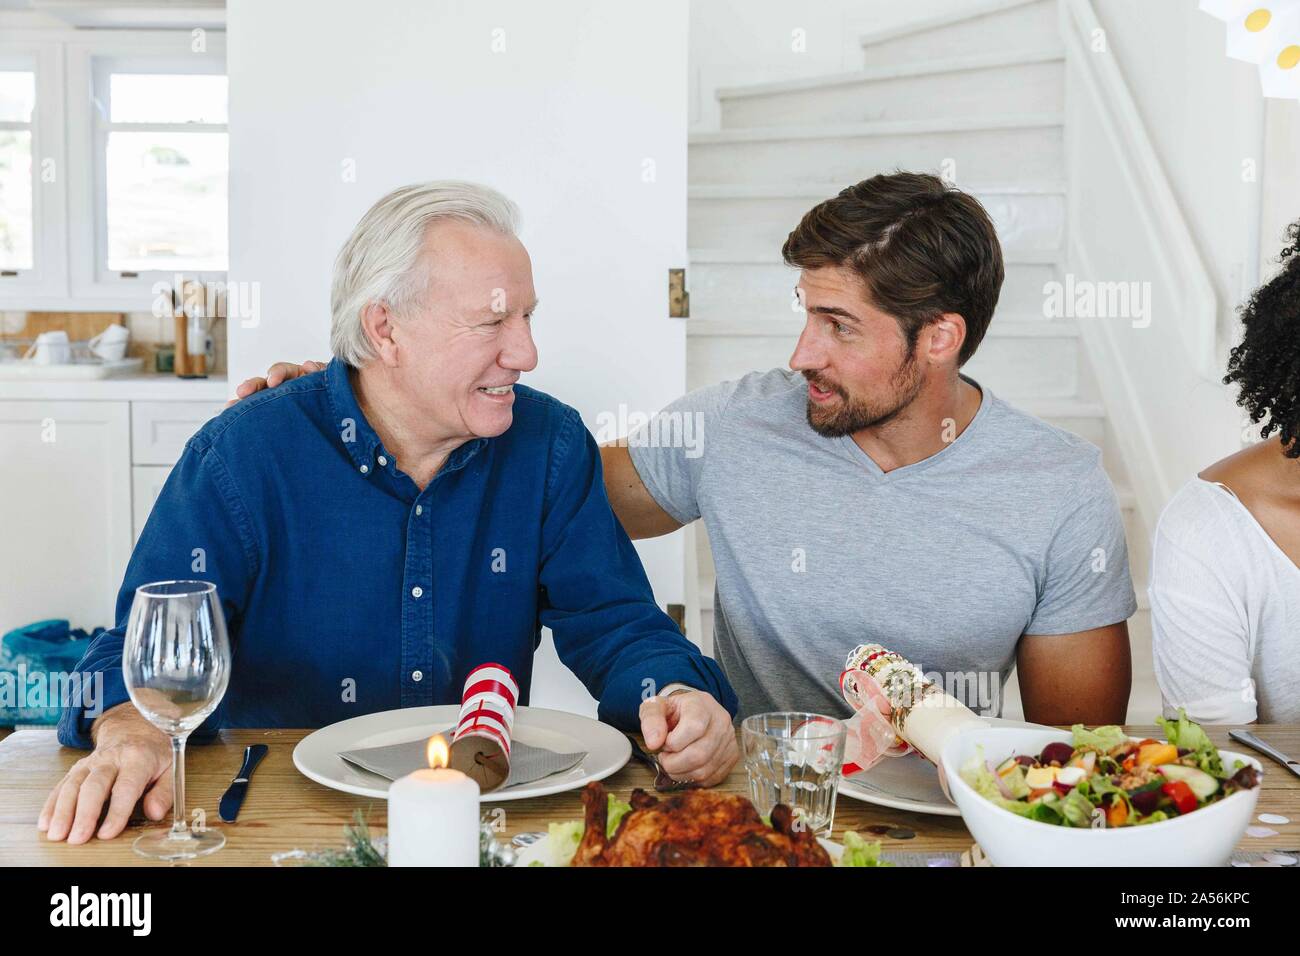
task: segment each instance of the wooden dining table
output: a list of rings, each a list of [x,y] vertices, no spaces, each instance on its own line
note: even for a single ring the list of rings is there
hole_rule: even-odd
[[[186,865],[213,866],[268,866],[279,852],[343,848],[345,828],[360,809],[376,836],[386,827],[386,802],[329,789],[301,775],[292,762],[292,750],[310,730],[224,730],[214,742],[187,747],[186,771],[187,809],[203,808],[209,825],[221,827],[227,839],[224,849]],[[22,729],[0,739],[0,866],[160,866],[133,853],[131,844],[143,828],[163,826],[138,815],[123,833],[111,840],[93,839],[80,847],[48,841],[35,825],[48,793],[84,752],[60,747],[52,729]],[[960,817],[922,814],[877,806],[839,795],[832,838],[837,840],[848,829],[882,841],[886,852],[928,853],[969,850],[973,842]],[[1276,835],[1244,838],[1238,849],[1251,851],[1300,850],[1300,779],[1272,760],[1256,754],[1265,770],[1257,812],[1282,815],[1292,822],[1270,826]],[[545,830],[550,822],[581,818],[582,810],[577,790],[529,799],[494,804],[489,795],[483,802],[484,815],[500,826],[503,842],[522,832]],[[245,745],[254,743],[269,744],[269,753],[255,773],[238,820],[228,825],[218,819],[216,805],[240,766]],[[1249,729],[1285,753],[1300,755],[1300,725],[1254,725]],[[623,795],[635,787],[652,789],[652,776],[645,766],[633,761],[605,781],[606,786]],[[739,764],[717,789],[737,793],[748,793],[745,771]],[[1213,741],[1223,749],[1246,750],[1227,738],[1228,727],[1206,727]],[[1125,728],[1136,738],[1160,735],[1155,726],[1132,725]],[[894,835],[869,833],[870,827],[887,827]]]

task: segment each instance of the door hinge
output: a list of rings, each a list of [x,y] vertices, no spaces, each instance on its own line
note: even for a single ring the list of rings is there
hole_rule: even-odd
[[[689,318],[690,313],[689,300],[689,294],[686,290],[685,268],[668,269],[668,284],[669,316],[675,318]]]

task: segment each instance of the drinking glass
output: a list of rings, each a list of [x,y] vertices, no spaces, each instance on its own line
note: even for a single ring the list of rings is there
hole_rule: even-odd
[[[798,821],[816,833],[828,833],[832,827],[845,744],[846,729],[843,722],[833,717],[801,712],[780,712],[755,715],[742,720],[742,750],[752,801],[761,814],[768,815],[777,802],[789,806]]]
[[[225,844],[224,834],[201,825],[191,829],[186,822],[184,756],[186,738],[214,711],[225,693],[230,675],[231,657],[224,616],[215,585],[201,581],[170,581],[143,585],[136,589],[124,642],[123,670],[126,687],[136,710],[171,738],[173,755],[173,821],[170,830],[155,829],[139,837],[132,846],[137,853],[153,859],[172,860],[195,858],[218,850]]]

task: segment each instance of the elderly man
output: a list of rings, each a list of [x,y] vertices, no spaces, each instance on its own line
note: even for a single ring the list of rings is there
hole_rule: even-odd
[[[529,256],[517,238],[515,206],[493,190],[467,183],[435,182],[398,189],[366,213],[337,257],[332,292],[332,362],[324,370],[230,408],[191,439],[160,495],[132,557],[118,601],[118,627],[94,642],[80,669],[105,675],[105,712],[96,718],[69,708],[58,727],[63,744],[94,748],[51,793],[37,823],[52,839],[78,843],[119,834],[142,793],[146,815],[159,819],[171,805],[170,742],[129,704],[120,669],[125,625],[136,586],[148,581],[197,577],[216,583],[230,627],[234,661],[229,690],[207,727],[315,726],[391,708],[458,702],[467,672],[487,660],[504,663],[527,689],[541,625],[551,627],[560,657],[599,700],[601,718],[626,730],[639,728],[669,774],[711,785],[724,777],[738,756],[731,719],[737,700],[718,667],[688,642],[655,603],[642,566],[606,499],[598,450],[574,409],[516,382],[538,362],[529,326],[536,303]]]

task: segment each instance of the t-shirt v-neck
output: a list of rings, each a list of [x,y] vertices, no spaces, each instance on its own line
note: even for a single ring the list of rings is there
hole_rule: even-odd
[[[850,435],[841,436],[836,440],[839,450],[861,466],[873,480],[880,482],[896,482],[925,471],[952,456],[959,453],[958,449],[978,440],[978,434],[992,402],[991,391],[962,374],[961,379],[980,391],[981,399],[979,407],[969,423],[955,439],[933,454],[919,461],[886,472]]]

